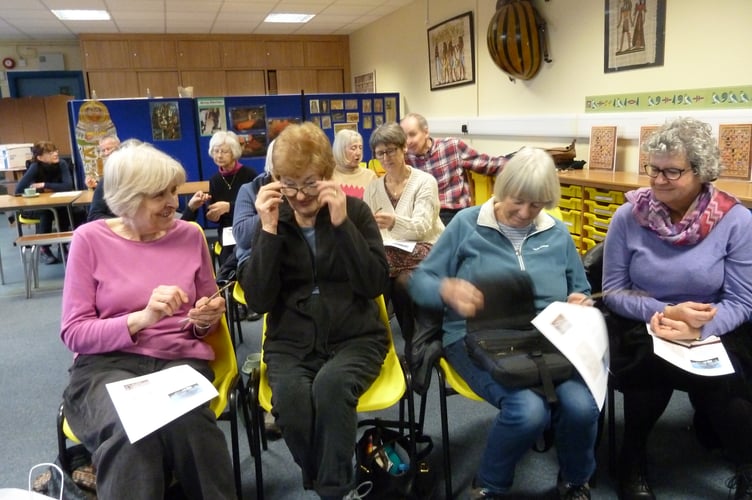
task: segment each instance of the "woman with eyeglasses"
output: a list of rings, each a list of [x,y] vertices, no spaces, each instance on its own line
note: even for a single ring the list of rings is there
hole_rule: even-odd
[[[444,225],[439,216],[440,206],[437,181],[432,175],[407,165],[405,159],[407,136],[398,123],[386,123],[375,129],[370,138],[370,146],[375,157],[379,159],[386,173],[366,186],[364,200],[373,212],[385,244],[390,270],[390,286],[388,295],[403,336],[410,348],[421,348],[413,343],[417,320],[422,328],[440,324],[439,316],[433,321],[416,308],[407,291],[407,284],[410,274],[425,257],[444,230]],[[407,361],[412,364],[413,354],[410,349],[406,349]],[[401,248],[393,244],[404,244]]]
[[[232,270],[237,265],[234,256],[234,245],[223,245],[223,230],[232,226],[234,205],[241,186],[253,180],[257,174],[253,168],[240,164],[239,159],[242,154],[242,148],[238,136],[232,131],[218,131],[213,134],[209,144],[209,154],[218,168],[218,172],[209,179],[209,192],[198,191],[189,200],[182,216],[182,220],[195,220],[200,207],[206,206],[206,218],[210,221],[218,224],[218,235],[222,250],[219,256],[219,264],[223,265],[228,258],[232,258]]]
[[[361,162],[363,155],[363,140],[361,134],[356,131],[348,129],[343,129],[336,134],[332,147],[335,161],[335,166],[333,177],[335,181],[339,182],[346,194],[362,199],[366,186],[377,177],[374,171],[367,168]]]
[[[249,257],[240,265],[238,275],[250,309],[267,314],[264,359],[273,396],[273,414],[282,431],[282,436],[301,471],[304,489],[313,489],[322,499],[340,499],[356,487],[352,463],[357,431],[356,409],[359,398],[378,376],[388,348],[387,332],[374,299],[386,291],[388,276],[388,267],[378,227],[368,207],[359,199],[345,195],[339,183],[332,180],[334,161],[331,145],[325,133],[313,123],[291,124],[275,139],[272,157],[272,181],[260,187],[255,203],[261,228],[256,232]]]
[[[611,367],[616,387],[624,394],[624,437],[619,459],[619,492],[622,499],[655,499],[647,478],[646,458],[649,433],[667,406],[674,389],[686,390],[695,409],[694,426],[701,444],[722,449],[738,468],[732,483],[736,499],[752,499],[752,392],[748,373],[752,374],[752,231],[752,215],[737,199],[713,186],[720,172],[719,150],[709,124],[690,118],[680,118],[663,125],[644,146],[650,158],[644,168],[650,179],[650,187],[627,192],[626,203],[617,210],[609,226],[604,248],[603,287],[605,291],[633,290],[640,293],[614,293],[604,297],[605,305],[610,309]],[[691,342],[719,335],[735,367],[736,374],[722,376],[703,376],[691,374],[654,355],[646,324],[658,337],[671,341]]]

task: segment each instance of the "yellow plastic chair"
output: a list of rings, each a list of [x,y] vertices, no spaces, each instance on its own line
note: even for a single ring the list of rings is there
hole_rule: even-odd
[[[226,292],[225,299],[226,299],[231,336],[234,343],[236,338],[238,343],[242,343],[243,341],[242,322],[240,317],[239,304],[246,305],[244,292],[240,284],[236,281],[231,291]]]
[[[378,177],[380,177],[384,176],[386,172],[378,159],[375,158],[368,161],[368,168],[375,172]]]
[[[384,410],[408,398],[408,418],[407,429],[412,433],[414,429],[414,414],[412,404],[412,391],[408,390],[408,380],[395,348],[393,341],[389,318],[383,296],[379,296],[375,299],[379,307],[380,318],[386,327],[389,340],[389,347],[379,375],[366,392],[361,395],[357,407],[357,412],[362,413]],[[261,425],[255,432],[263,433],[263,421],[260,417],[262,409],[268,412],[272,410],[272,392],[268,382],[266,364],[263,360],[263,347],[260,368],[255,368],[250,380],[251,390],[251,395],[248,402],[252,405],[252,418]],[[254,443],[259,447],[254,454],[259,459],[261,450],[260,439],[254,437]],[[262,331],[262,345],[265,338],[267,323],[264,315]],[[402,430],[402,410],[398,425]],[[261,477],[257,472],[257,488],[261,481]],[[258,494],[257,499],[262,500],[262,496]]]

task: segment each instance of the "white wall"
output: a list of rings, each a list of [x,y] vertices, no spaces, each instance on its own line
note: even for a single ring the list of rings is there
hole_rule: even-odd
[[[512,82],[491,60],[486,45],[486,28],[495,11],[496,0],[418,0],[397,12],[353,34],[350,41],[352,74],[376,70],[377,92],[401,92],[403,113],[418,112],[426,116],[436,135],[460,135],[460,123],[490,122],[505,132],[492,136],[471,134],[465,138],[480,151],[497,154],[513,151],[524,145],[563,146],[577,136],[577,158],[587,160],[590,124],[616,125],[620,127],[616,170],[637,170],[637,142],[634,130],[643,118],[647,124],[661,124],[672,112],[611,115],[584,114],[585,96],[596,95],[742,85],[752,85],[752,65],[749,60],[752,32],[748,26],[752,16],[752,1],[748,0],[667,0],[665,49],[663,66],[607,74],[603,72],[605,0],[534,0],[534,5],[547,21],[550,51],[553,62],[544,66],[533,80]],[[429,86],[427,28],[467,11],[473,11],[475,20],[476,84],[430,92]],[[752,109],[726,112],[720,116],[696,113],[698,117],[716,123],[752,123]],[[523,136],[509,131],[517,125],[524,131]]]
[[[62,53],[66,71],[74,71],[82,69],[80,46],[77,40],[67,40],[65,41],[23,42],[12,43],[8,42],[0,44],[0,60],[11,56],[16,62],[16,67],[11,71],[32,71],[39,70],[38,58],[39,54],[54,53]],[[8,85],[6,71],[0,68],[0,90],[4,98],[10,95]]]

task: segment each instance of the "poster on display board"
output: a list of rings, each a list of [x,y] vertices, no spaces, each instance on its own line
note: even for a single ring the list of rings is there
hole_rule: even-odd
[[[332,142],[337,132],[343,129],[357,130],[363,137],[364,149],[363,161],[367,163],[371,158],[371,152],[368,146],[372,131],[383,123],[394,122],[400,120],[399,99],[399,93],[360,93],[356,94],[313,94],[305,95],[303,106],[306,121],[311,121],[322,128]]]

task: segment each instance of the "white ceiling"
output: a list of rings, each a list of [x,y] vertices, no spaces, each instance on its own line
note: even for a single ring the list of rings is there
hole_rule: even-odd
[[[0,40],[11,41],[75,39],[81,33],[140,33],[163,34],[167,33],[236,34],[256,34],[347,35],[410,3],[415,0],[0,0]],[[111,15],[110,21],[60,21],[51,13],[51,9],[106,9]],[[271,12],[306,13],[317,15],[306,24],[269,24],[261,22]]]

